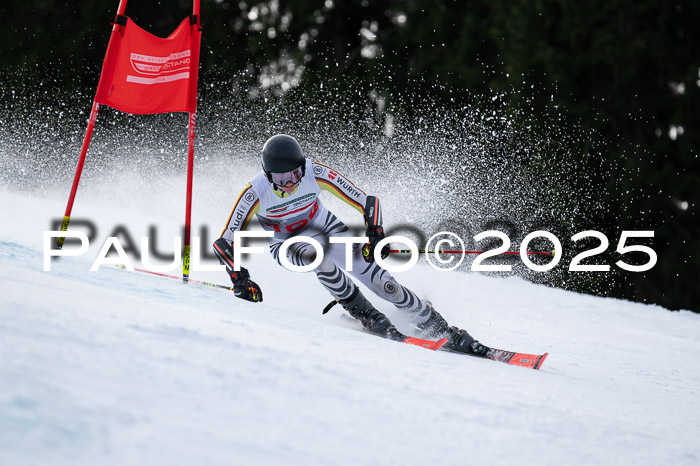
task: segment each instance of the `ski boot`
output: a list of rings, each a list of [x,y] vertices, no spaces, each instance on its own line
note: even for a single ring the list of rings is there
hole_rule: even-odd
[[[358,287],[355,287],[355,289],[349,297],[338,301],[349,313],[351,316],[360,321],[365,329],[374,334],[384,337],[392,338],[395,333],[397,333],[396,329],[385,315],[373,307],[371,303],[363,296]]]
[[[454,326],[449,326],[445,320],[433,307],[429,301],[425,301],[426,306],[430,309],[431,313],[428,319],[424,322],[416,325],[421,332],[422,336],[433,339],[446,338],[449,340],[444,346],[454,351],[471,354],[479,356],[485,356],[489,348],[483,345],[473,338],[467,331]]]

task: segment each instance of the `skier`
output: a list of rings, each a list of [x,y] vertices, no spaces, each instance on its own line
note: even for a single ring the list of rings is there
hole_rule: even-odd
[[[353,245],[351,274],[376,294],[409,315],[419,331],[419,336],[428,339],[448,338],[446,346],[457,351],[482,355],[489,351],[465,331],[456,327],[450,327],[429,301],[420,299],[414,293],[397,282],[393,276],[374,262],[374,248],[385,236],[382,226],[382,217],[378,198],[367,195],[346,178],[328,166],[306,159],[298,142],[291,136],[279,134],[267,139],[262,152],[262,171],[252,178],[239,195],[220,238],[213,243],[214,252],[226,269],[233,283],[235,296],[254,302],[262,301],[262,292],[259,286],[251,280],[248,270],[243,267],[236,273],[233,262],[234,232],[245,229],[255,213],[263,228],[275,233],[269,241],[271,254],[280,265],[279,251],[282,244],[288,238],[302,234],[316,239],[324,248],[324,259],[314,270],[319,281],[340,304],[371,333],[390,338],[398,333],[387,317],[373,306],[341,268],[345,266],[345,243],[329,243],[329,237],[353,236],[348,227],[323,206],[319,197],[321,190],[328,191],[359,211],[365,219],[369,243]],[[315,258],[315,249],[305,241],[291,244],[286,254],[290,263],[300,266],[309,265]],[[387,247],[380,252],[383,259],[389,254]]]

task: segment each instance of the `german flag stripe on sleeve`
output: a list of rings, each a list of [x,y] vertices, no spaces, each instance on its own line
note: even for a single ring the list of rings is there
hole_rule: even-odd
[[[241,228],[241,230],[245,230],[247,227],[252,218],[255,213],[259,212],[259,210],[260,200],[258,199],[254,204],[246,217],[243,224]]]
[[[220,236],[223,237],[224,233],[228,230],[231,225],[231,222],[234,215],[239,208],[246,209],[241,204],[242,199],[246,196],[246,202],[252,201],[252,195],[257,200],[245,213],[245,220],[241,225],[241,229],[245,228],[249,222],[252,216],[257,210],[259,207],[259,200],[252,189],[252,187],[249,182],[241,192],[237,198],[232,209],[225,226]],[[250,193],[247,197],[246,193]]]
[[[321,184],[321,188],[327,191],[349,204],[353,207],[357,209],[364,214],[364,207],[359,203],[349,197],[330,182],[326,180],[317,178],[317,182]]]
[[[341,177],[350,183],[356,189],[366,195],[366,193],[355,185],[353,182],[346,177],[341,174],[336,170],[326,165],[319,162],[312,162],[315,164],[322,166],[326,168],[330,171],[334,172],[338,175],[337,176]],[[322,181],[320,178],[316,177],[317,181]]]

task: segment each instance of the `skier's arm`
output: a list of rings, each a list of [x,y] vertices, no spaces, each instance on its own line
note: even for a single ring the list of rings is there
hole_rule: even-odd
[[[382,225],[382,216],[379,201],[375,196],[368,196],[350,181],[329,166],[314,162],[313,167],[315,177],[317,182],[322,189],[331,193],[357,210],[363,215],[367,229],[366,235],[370,240],[362,247],[363,258],[368,262],[372,262],[374,258],[373,254],[377,243],[385,237]],[[389,253],[389,244],[382,248],[382,258],[386,258]]]
[[[234,232],[238,230],[242,231],[246,228],[253,217],[259,210],[259,198],[249,183],[248,183],[239,195],[230,214],[225,227],[220,236],[228,240],[233,244]]]
[[[237,297],[251,301],[258,302],[262,301],[262,293],[259,286],[251,280],[247,269],[241,266],[238,272],[234,270],[233,253],[233,244],[234,232],[245,229],[255,213],[259,211],[259,199],[249,183],[240,194],[233,208],[226,227],[222,233],[220,238],[215,241],[213,245],[214,252],[221,264],[225,266],[234,287],[234,292]]]
[[[365,221],[367,228],[366,235],[370,240],[362,246],[362,254],[365,261],[369,263],[374,262],[374,251],[378,243],[385,238],[382,224],[383,220],[379,200],[374,196],[367,196],[364,212]],[[389,254],[390,248],[388,244],[382,247],[381,256],[384,260]]]
[[[330,167],[316,162],[313,165],[314,176],[321,189],[329,192],[360,212],[364,217],[365,213],[365,206],[367,199],[367,195],[349,180]]]

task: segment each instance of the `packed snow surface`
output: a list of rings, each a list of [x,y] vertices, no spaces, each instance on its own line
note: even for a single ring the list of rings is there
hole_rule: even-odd
[[[550,354],[540,371],[387,341],[366,334],[342,317],[340,305],[324,316],[320,312],[330,298],[311,274],[296,274],[280,268],[266,255],[250,257],[245,263],[264,292],[264,303],[254,304],[235,299],[231,292],[104,266],[97,272],[88,271],[112,224],[125,223],[136,238],[154,223],[163,236],[176,230],[183,210],[179,197],[173,212],[157,207],[126,210],[113,195],[108,203],[83,192],[76,202],[73,216],[92,219],[101,229],[86,255],[53,260],[49,272],[43,271],[42,234],[54,219],[62,217],[66,197],[0,191],[4,213],[0,228],[0,465],[119,465],[416,464],[664,464],[700,464],[700,316],[687,311],[671,312],[659,307],[577,294],[526,282],[518,278],[492,278],[473,273],[435,271],[424,263],[397,275],[398,280],[432,302],[449,322],[464,328],[485,344],[508,350]],[[194,224],[210,224],[217,234],[231,205],[212,207],[208,200],[195,197]],[[410,325],[389,305],[366,293],[405,332]],[[192,277],[228,284],[222,272],[193,272]]]

